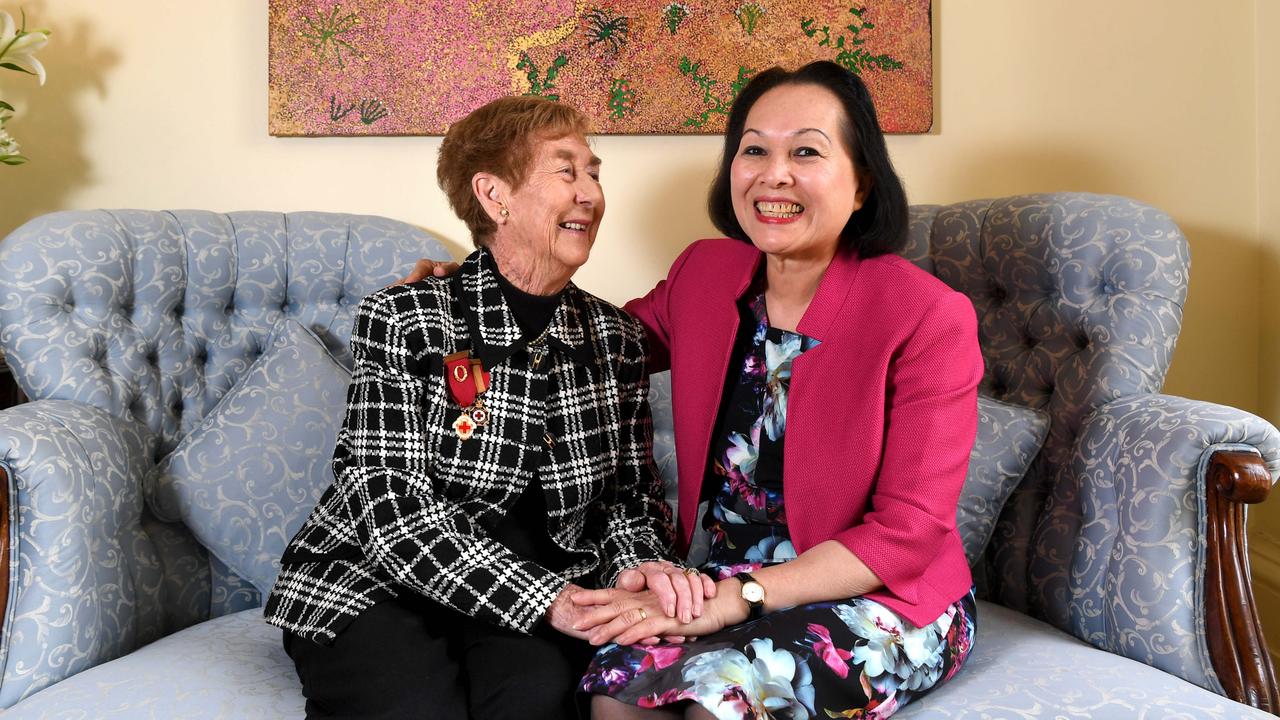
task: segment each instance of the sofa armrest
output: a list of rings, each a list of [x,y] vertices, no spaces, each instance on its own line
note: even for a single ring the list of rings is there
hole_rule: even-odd
[[[6,707],[50,684],[123,654],[160,635],[161,564],[140,524],[143,502],[140,485],[145,468],[152,463],[157,444],[153,435],[142,425],[73,401],[43,400],[0,411],[0,463],[6,479],[5,507],[0,514],[8,520],[0,556],[0,576],[7,580],[0,633],[0,708]]]
[[[1235,408],[1171,396],[1151,394],[1127,397],[1102,406],[1085,421],[1072,462],[1072,475],[1079,493],[1080,525],[1068,579],[1070,624],[1074,634],[1098,647],[1149,664],[1213,691],[1273,712],[1277,710],[1274,674],[1262,638],[1249,579],[1243,504],[1264,500],[1280,468],[1280,433],[1265,420]]]

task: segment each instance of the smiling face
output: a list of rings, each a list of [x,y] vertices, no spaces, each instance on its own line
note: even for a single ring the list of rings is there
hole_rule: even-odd
[[[565,283],[575,270],[587,261],[605,209],[605,200],[599,178],[601,162],[579,134],[544,140],[537,144],[524,182],[514,191],[502,184],[497,193],[509,213],[502,218],[493,239],[494,250],[505,276],[509,272],[517,277],[508,277],[519,286],[521,277],[533,277],[540,285],[562,277]]]
[[[827,89],[814,84],[791,84],[779,86],[761,95],[748,112],[742,137],[730,169],[730,189],[735,215],[743,231],[757,248],[771,256],[799,259],[827,260],[835,254],[841,234],[851,215],[862,206],[867,189],[860,184],[845,136],[846,115],[837,97]]]

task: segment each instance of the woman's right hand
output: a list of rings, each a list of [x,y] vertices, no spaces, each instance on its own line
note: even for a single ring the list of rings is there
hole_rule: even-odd
[[[400,285],[416,282],[432,276],[437,277],[447,277],[453,275],[460,267],[458,263],[451,261],[436,261],[424,258],[417,261],[409,274],[395,284]]]

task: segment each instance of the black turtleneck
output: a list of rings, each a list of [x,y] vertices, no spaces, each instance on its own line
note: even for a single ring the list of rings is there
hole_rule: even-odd
[[[537,336],[549,325],[560,302],[562,292],[547,296],[537,295],[525,292],[513,284],[496,269],[494,274],[509,308],[512,312],[522,332],[522,336],[527,339]]]
[[[572,564],[572,558],[551,540],[547,530],[548,511],[540,483],[536,481],[524,490],[491,535],[510,550],[551,570],[558,571]],[[561,300],[561,293],[549,296],[533,295],[518,288],[495,269],[494,274],[505,300],[526,340],[537,336],[549,325]]]

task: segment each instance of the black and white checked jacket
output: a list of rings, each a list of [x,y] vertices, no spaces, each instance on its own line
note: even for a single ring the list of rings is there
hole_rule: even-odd
[[[334,458],[335,480],[283,554],[282,569],[264,610],[268,622],[326,645],[354,618],[375,603],[407,592],[419,594],[475,618],[528,633],[570,578],[592,577],[608,585],[621,570],[646,560],[667,559],[674,532],[652,455],[643,327],[619,309],[569,284],[550,324],[545,357],[537,368],[496,281],[493,258],[482,249],[469,256],[456,276],[383,289],[366,297],[358,308],[350,343],[356,363]],[[513,553],[489,534],[530,483],[544,493],[550,537],[573,561],[558,574]],[[483,396],[492,420],[464,442],[451,427],[461,410],[447,390],[442,357],[470,347],[491,373],[491,386]]]

